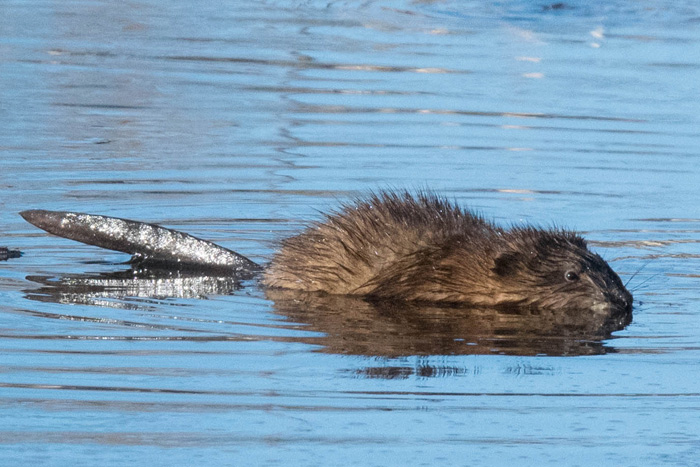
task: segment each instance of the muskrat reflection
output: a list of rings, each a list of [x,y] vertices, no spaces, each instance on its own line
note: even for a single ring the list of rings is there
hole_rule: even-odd
[[[610,318],[607,314],[593,315],[575,310],[546,311],[529,308],[488,308],[444,307],[406,302],[370,301],[357,297],[324,295],[315,293],[273,289],[266,289],[266,298],[272,301],[273,311],[284,317],[295,331],[290,336],[276,335],[274,339],[320,346],[322,352],[339,354],[389,358],[407,356],[490,354],[529,355],[585,355],[606,353],[612,350],[601,343],[614,331],[624,328],[631,321],[631,314]],[[102,306],[122,309],[143,306],[132,298],[162,299],[171,298],[181,299],[204,298],[208,296],[233,294],[243,286],[229,276],[211,276],[163,270],[145,270],[129,269],[112,273],[67,275],[62,277],[32,276],[26,278],[41,286],[26,291],[27,297],[36,301]],[[298,335],[298,329],[314,332],[307,337]],[[391,375],[373,375],[379,377],[391,377]]]
[[[27,297],[33,300],[56,303],[104,306],[119,308],[129,308],[123,301],[134,298],[161,299],[175,298],[182,299],[198,299],[213,295],[228,295],[241,287],[240,282],[230,275],[212,275],[192,274],[185,271],[177,271],[158,269],[130,269],[115,272],[95,274],[79,274],[67,275],[56,278],[48,276],[30,276],[26,278],[42,286],[26,291]]]
[[[631,320],[631,314],[612,319],[603,314],[593,317],[578,310],[539,310],[531,308],[443,307],[405,302],[371,301],[345,296],[337,296],[267,289],[266,297],[273,301],[275,310],[294,322],[308,324],[306,329],[322,333],[324,337],[316,338],[308,342],[322,345],[322,351],[329,353],[383,357],[395,357],[419,355],[467,355],[471,354],[548,355],[585,355],[606,353],[612,350],[601,343],[613,332],[624,328]]]

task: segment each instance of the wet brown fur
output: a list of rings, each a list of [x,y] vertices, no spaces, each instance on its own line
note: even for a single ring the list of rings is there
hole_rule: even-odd
[[[502,228],[431,193],[417,194],[385,192],[343,207],[341,211],[329,215],[297,236],[285,240],[264,274],[263,281],[267,286],[311,292],[360,296],[369,298],[492,306],[507,305],[525,305],[551,309],[562,308],[594,309],[606,314],[613,310],[627,313],[631,310],[632,298],[617,276],[603,259],[588,250],[586,243],[579,235],[566,230],[525,227]]]

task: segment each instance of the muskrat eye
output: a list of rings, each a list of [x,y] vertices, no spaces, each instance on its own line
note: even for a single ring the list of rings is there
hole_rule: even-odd
[[[570,282],[573,282],[578,280],[579,279],[579,275],[576,272],[572,271],[567,271],[565,274],[565,279]]]

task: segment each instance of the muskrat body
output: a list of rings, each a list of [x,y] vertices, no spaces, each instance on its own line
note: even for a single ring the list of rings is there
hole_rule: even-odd
[[[222,247],[218,258],[210,242],[196,243],[187,235],[151,224],[84,214],[29,211],[21,213],[28,221],[54,234],[133,254],[142,261],[152,260],[177,264],[195,263],[205,267],[229,267],[237,275],[262,273],[262,283],[267,287],[325,294],[355,296],[370,299],[495,307],[504,306],[591,311],[612,316],[628,316],[631,310],[632,298],[617,275],[601,257],[589,251],[585,242],[579,235],[565,230],[524,227],[502,228],[433,194],[423,193],[414,196],[408,193],[384,192],[350,205],[314,224],[300,234],[284,241],[268,266],[263,269],[245,257]],[[182,247],[179,235],[185,235],[192,246]]]
[[[585,240],[575,233],[559,229],[544,230],[531,227],[515,227],[506,230],[433,194],[423,193],[416,196],[389,192],[349,205],[298,235],[285,240],[264,274],[263,282],[270,287],[387,299],[487,306],[513,305],[552,309],[568,308],[630,311],[633,299],[618,276],[600,256],[589,251]]]

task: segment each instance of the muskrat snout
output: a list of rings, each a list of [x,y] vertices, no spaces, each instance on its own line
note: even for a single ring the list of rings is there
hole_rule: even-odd
[[[594,261],[596,268],[594,275],[596,281],[601,287],[604,293],[605,298],[610,304],[610,312],[612,316],[631,315],[633,303],[633,299],[632,295],[626,288],[619,277],[600,256],[594,254]]]
[[[622,285],[619,287],[614,290],[606,296],[609,306],[609,313],[611,317],[622,317],[625,325],[630,323],[633,305],[633,298],[630,292]]]
[[[630,292],[623,288],[617,290],[613,297],[613,303],[626,311],[631,311],[632,307],[633,298]]]

